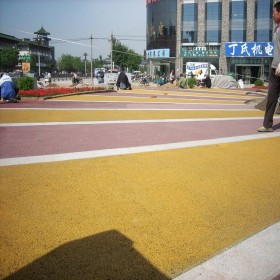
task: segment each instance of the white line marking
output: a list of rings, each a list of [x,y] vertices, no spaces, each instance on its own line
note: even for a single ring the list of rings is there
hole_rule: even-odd
[[[220,254],[175,278],[172,280],[190,280],[197,279],[201,280],[220,279],[252,279],[257,280],[272,279],[280,274],[280,222],[278,222],[273,225],[227,250]]]
[[[0,123],[0,127],[10,127],[31,126],[43,126],[64,125],[84,125],[115,124],[124,124],[145,123],[164,123],[171,122],[169,123],[176,122],[194,122],[213,121],[217,121],[248,120],[261,120],[264,118],[262,117],[234,117],[230,118],[202,118],[180,119],[164,119],[142,120],[131,120],[99,121],[88,121],[66,122],[45,122],[23,123]],[[276,118],[273,119],[277,119],[277,116]]]
[[[0,110],[35,110],[40,111],[44,110],[51,111],[65,111],[70,110],[83,111],[256,111],[257,113],[257,110],[252,108],[236,109],[220,108],[199,108],[195,109],[185,108],[173,108],[175,109],[169,108],[118,108],[40,108],[36,107],[38,108],[0,108]],[[237,104],[236,106],[241,106]],[[226,106],[224,105],[222,104],[222,106]]]
[[[190,141],[175,143],[155,145],[132,147],[111,149],[97,150],[70,153],[36,156],[8,158],[4,158],[0,160],[0,166],[4,166],[19,165],[37,163],[44,163],[62,161],[83,159],[103,157],[121,155],[125,155],[139,153],[160,151],[176,149],[188,148],[209,145],[238,142],[243,141],[269,138],[280,137],[280,132],[275,132],[273,133],[255,134],[251,135],[231,137],[211,139],[194,141]]]

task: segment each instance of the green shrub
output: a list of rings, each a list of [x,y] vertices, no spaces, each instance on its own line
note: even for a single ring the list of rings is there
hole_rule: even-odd
[[[21,77],[18,81],[18,88],[21,90],[29,90],[34,89],[34,79],[30,77]]]
[[[189,89],[190,88],[194,88],[194,86],[195,86],[197,82],[195,78],[188,78],[187,81]]]
[[[256,85],[254,86],[263,86],[264,84],[264,82],[263,81],[258,79],[259,80],[256,80],[254,84]]]

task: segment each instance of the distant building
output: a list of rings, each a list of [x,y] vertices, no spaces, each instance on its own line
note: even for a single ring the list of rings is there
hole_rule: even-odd
[[[4,49],[2,48],[7,48],[12,47],[17,48],[18,42],[19,44],[20,39],[16,38],[16,37],[1,33],[0,34],[0,50]]]
[[[273,48],[272,37],[274,27],[272,17],[273,5],[279,0],[146,0],[147,15],[146,32],[147,42],[146,55],[149,62],[150,73],[159,75],[169,73],[171,69],[175,70],[177,75],[186,71],[186,62],[203,62],[208,61],[223,73],[233,72],[238,74],[237,78],[255,77],[253,78],[267,77],[273,54]]]
[[[51,34],[42,27],[37,31],[33,33],[37,36],[31,40],[26,38],[20,39],[14,37],[6,34],[0,34],[0,50],[4,48],[10,47],[14,47],[18,49],[19,53],[19,57],[29,62],[31,61],[32,56],[35,60],[35,67],[34,71],[41,74],[47,72],[52,72],[55,66],[55,50],[53,46],[49,46],[49,42],[51,39],[47,36]]]

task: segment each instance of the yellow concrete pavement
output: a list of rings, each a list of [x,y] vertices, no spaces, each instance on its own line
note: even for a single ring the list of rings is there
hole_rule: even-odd
[[[35,110],[22,109],[18,110],[0,110],[0,123],[6,123],[45,122],[72,121],[98,121],[121,120],[142,120],[165,119],[176,119],[199,118],[212,118],[255,117],[263,117],[263,112],[255,110],[248,110],[244,107],[245,110],[239,111],[223,110],[225,111],[213,110],[209,111],[205,110],[144,110],[103,110],[78,110],[80,109],[72,110],[43,110],[39,109]]]
[[[150,91],[150,96],[146,97],[142,97],[132,96],[133,97],[125,96],[118,96],[109,96],[87,95],[83,95],[81,96],[77,95],[67,96],[59,98],[56,98],[56,100],[62,99],[63,100],[89,101],[115,102],[113,101],[120,102],[151,103],[184,103],[182,104],[189,103],[198,103],[221,104],[244,104],[244,101],[236,100],[222,100],[217,96],[212,96],[213,99],[207,99],[209,96],[205,96],[204,95],[205,99],[201,98],[200,99],[196,98],[188,98],[190,99],[182,98],[161,98],[162,93],[158,94],[155,92]],[[247,98],[250,99],[252,98]]]
[[[80,279],[110,279],[94,270],[106,266],[111,277],[122,274],[124,279],[131,279],[130,267],[137,272],[134,279],[169,279],[270,225],[280,220],[280,173],[275,169],[279,165],[280,149],[275,149],[279,144],[279,138],[274,138],[167,151],[64,162],[1,167],[0,198],[1,227],[0,240],[0,268],[1,278],[26,266],[21,275],[35,275],[44,265],[50,267],[55,279],[58,279],[56,267],[60,268],[60,275],[67,275],[72,266],[80,268]],[[140,259],[132,265],[132,260],[135,256],[132,251],[136,252]],[[133,247],[126,251],[127,240],[133,242]],[[115,236],[122,236],[119,246],[114,245],[119,239]],[[105,251],[100,246],[109,246],[111,250]],[[119,256],[113,262],[111,256]],[[152,271],[147,268],[147,263],[152,267]],[[42,274],[51,272],[42,270]]]

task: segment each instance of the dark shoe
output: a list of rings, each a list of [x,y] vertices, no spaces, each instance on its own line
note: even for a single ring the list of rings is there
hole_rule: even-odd
[[[10,103],[17,103],[19,101],[17,99],[13,98],[12,98],[7,101]]]
[[[257,132],[258,131],[259,132],[273,132],[274,131],[272,127],[271,128],[267,128],[263,126],[263,127],[258,128]]]

